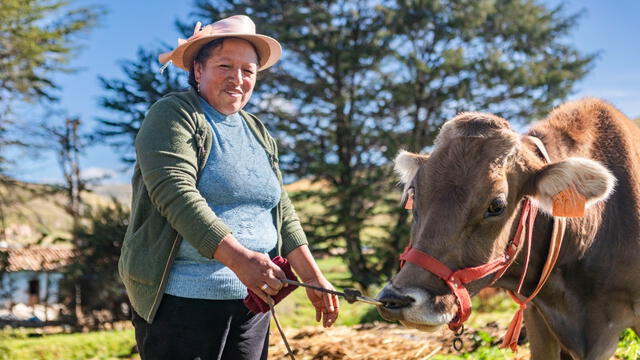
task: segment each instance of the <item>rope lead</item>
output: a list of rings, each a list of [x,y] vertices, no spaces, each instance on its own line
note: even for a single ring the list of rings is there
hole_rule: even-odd
[[[274,302],[271,296],[267,295],[268,297],[270,310],[273,318],[276,324],[278,330],[284,343],[289,355],[291,359],[292,360],[296,360],[283,330],[279,322],[275,312]]]

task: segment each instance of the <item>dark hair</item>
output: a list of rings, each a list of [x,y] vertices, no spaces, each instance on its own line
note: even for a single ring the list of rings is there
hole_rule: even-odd
[[[207,43],[200,48],[189,67],[189,77],[188,82],[191,87],[195,90],[197,90],[197,83],[195,78],[195,74],[194,63],[197,62],[200,64],[204,64],[211,55],[213,51],[217,48],[222,46],[224,41],[224,40],[228,38],[219,38]]]
[[[234,37],[226,37],[222,38],[219,38],[207,43],[200,48],[189,67],[189,75],[188,82],[191,87],[195,90],[197,90],[197,83],[195,78],[195,74],[194,63],[204,64],[209,58],[212,54],[215,49],[222,46],[225,40],[233,38]],[[260,65],[260,57],[256,47],[250,42],[244,39],[241,39],[250,43],[254,49],[258,62],[258,68]]]

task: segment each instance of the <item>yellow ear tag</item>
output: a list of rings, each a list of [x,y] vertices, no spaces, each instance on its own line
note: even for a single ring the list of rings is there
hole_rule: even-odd
[[[412,210],[413,208],[413,194],[409,195],[405,204],[404,208],[408,210]]]
[[[572,188],[568,188],[553,196],[553,211],[552,209],[553,216],[566,217],[583,217],[585,212],[586,197],[581,194]]]

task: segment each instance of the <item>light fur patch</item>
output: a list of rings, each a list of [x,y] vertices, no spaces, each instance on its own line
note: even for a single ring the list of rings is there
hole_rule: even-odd
[[[412,181],[416,174],[422,162],[428,159],[429,155],[423,155],[409,152],[405,150],[400,150],[394,161],[394,169],[400,177],[400,181],[404,184],[408,184]]]
[[[587,203],[587,208],[595,203],[605,200],[612,192],[616,182],[615,178],[611,172],[597,161],[584,158],[573,157],[550,165],[541,170],[541,178],[538,182],[535,198],[541,209],[550,214],[552,213],[553,203],[552,197],[559,192],[568,188],[573,188],[586,197]]]

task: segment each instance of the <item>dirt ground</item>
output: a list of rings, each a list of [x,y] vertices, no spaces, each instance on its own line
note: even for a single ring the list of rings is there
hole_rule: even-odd
[[[455,335],[445,327],[433,333],[427,333],[394,324],[380,323],[358,326],[339,326],[326,329],[319,327],[307,327],[299,329],[285,329],[285,334],[293,351],[296,360],[332,360],[351,359],[392,360],[427,360],[438,354],[463,354],[453,349],[452,344]],[[269,359],[289,359],[286,349],[277,329],[273,327],[271,331],[269,350]],[[463,351],[472,352],[480,341],[474,334],[474,329],[467,329],[463,335]],[[505,329],[501,329],[496,325],[489,324],[480,329],[489,334],[495,339],[500,339]],[[516,360],[529,359],[529,350],[522,346],[512,358]]]

